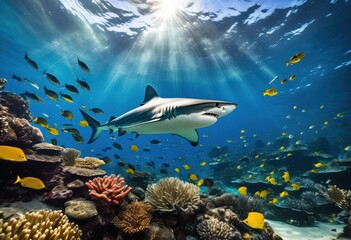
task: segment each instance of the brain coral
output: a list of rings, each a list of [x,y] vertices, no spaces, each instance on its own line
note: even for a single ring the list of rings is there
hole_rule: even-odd
[[[212,218],[204,220],[202,222],[197,225],[197,231],[200,237],[200,239],[207,240],[226,240],[233,239],[233,235],[234,235],[233,229],[228,223],[221,221],[216,218]]]
[[[151,209],[152,211],[152,206],[148,204],[141,202],[134,202],[130,204],[125,206],[124,206],[118,216],[113,219],[113,223],[116,227],[121,228],[123,232],[131,235],[140,233],[145,231],[149,229],[150,222],[152,218]]]
[[[16,239],[25,240],[30,239],[35,240],[44,239],[42,240],[57,239],[65,239],[76,240],[80,239],[82,233],[79,229],[78,225],[69,222],[68,217],[60,211],[54,211],[41,210],[34,212],[29,212],[17,219],[13,218],[6,222],[0,219],[0,239]]]
[[[146,191],[146,195],[145,199],[153,205],[160,210],[176,210],[180,209],[185,210],[190,207],[194,207],[198,206],[201,202],[200,197],[200,188],[193,184],[182,181],[179,178],[172,177],[162,179],[157,183],[148,186]]]

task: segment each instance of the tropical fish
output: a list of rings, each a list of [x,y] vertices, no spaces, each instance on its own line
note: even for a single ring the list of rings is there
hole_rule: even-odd
[[[77,57],[78,64],[84,72],[89,73],[90,73],[90,70],[86,64]]]
[[[280,193],[280,196],[281,198],[289,196],[288,192],[286,191],[284,191]]]
[[[83,144],[84,142],[84,140],[82,136],[78,134],[72,134],[73,139],[77,142]]]
[[[125,162],[121,161],[120,160],[117,164],[118,166],[123,167],[125,166]]]
[[[295,79],[296,77],[296,75],[293,75],[289,77],[290,82],[291,81]]]
[[[242,186],[238,188],[237,191],[240,195],[245,196],[247,196],[247,188],[248,187]]]
[[[95,141],[100,135],[103,130],[110,130],[111,133],[118,131],[120,136],[126,133],[149,134],[171,133],[182,137],[189,141],[192,146],[198,145],[199,140],[199,136],[196,129],[212,125],[216,122],[218,118],[222,117],[230,113],[236,108],[236,104],[228,102],[209,100],[174,98],[161,98],[149,84],[146,89],[145,98],[142,104],[138,107],[102,125],[95,119],[86,113],[80,110],[83,116],[88,122],[93,131],[89,143]]]
[[[270,96],[270,97],[274,96],[278,94],[278,91],[274,88],[271,88],[267,89],[268,90],[262,92],[263,94],[263,96]]]
[[[273,82],[279,78],[279,76],[275,76],[269,83],[270,84],[274,83]]]
[[[45,119],[41,117],[36,117],[33,121],[33,122],[38,124],[42,127],[46,127],[45,128],[49,127],[49,125],[46,119]]]
[[[277,198],[273,198],[273,199],[269,201],[269,204],[277,204],[278,203],[278,199]]]
[[[152,144],[157,144],[161,143],[161,141],[154,139],[149,142]]]
[[[77,78],[77,80],[76,80],[79,85],[80,85],[82,89],[89,91],[90,91],[90,87],[86,81],[80,80]]]
[[[292,57],[291,57],[289,61],[284,64],[287,66],[292,65],[297,63],[301,61],[300,60],[304,57],[304,53],[302,52],[301,52],[297,54]]]
[[[258,195],[260,198],[266,198],[269,193],[269,191],[267,190],[262,190],[264,191],[260,191]]]
[[[174,172],[180,173],[181,169],[180,171],[180,167],[179,169],[178,167],[174,169],[176,171]]]
[[[70,120],[72,120],[74,117],[73,113],[69,110],[61,110],[61,115],[66,118]]]
[[[135,171],[133,169],[129,168],[128,167],[125,171],[126,173],[131,174],[135,174]]]
[[[351,151],[351,146],[348,146],[343,149],[346,151]]]
[[[97,114],[103,114],[104,113],[103,110],[102,110],[99,108],[96,107],[94,108],[89,109],[89,111],[92,111]]]
[[[160,173],[163,174],[168,174],[168,170],[166,169],[160,169]]]
[[[107,164],[113,163],[112,162],[112,160],[107,156],[105,156],[100,159],[102,160]]]
[[[39,190],[45,188],[45,186],[43,182],[39,179],[34,177],[26,177],[22,179],[18,176],[17,175],[17,179],[14,184],[20,183],[22,187],[24,187]]]
[[[318,163],[314,165],[316,168],[320,168],[325,166],[326,165],[322,163]]]
[[[65,84],[65,88],[69,91],[74,94],[78,94],[79,93],[78,89],[74,86],[73,85]]]
[[[241,166],[239,165],[236,167],[239,171],[241,168]]]
[[[47,95],[47,97],[55,101],[58,101],[58,95],[57,93],[53,91],[48,89],[44,86],[44,90],[46,95]]]
[[[138,146],[136,145],[131,145],[130,148],[131,151],[138,152],[139,150]]]
[[[292,183],[291,185],[294,191],[295,190],[296,191],[300,189],[300,185],[295,183]]]
[[[66,101],[70,103],[73,103],[74,102],[71,96],[70,96],[66,94],[62,94],[64,93],[60,92],[61,97]]]
[[[204,161],[200,163],[200,166],[204,167],[205,166],[208,164]]]
[[[44,103],[44,100],[35,94],[33,93],[31,93],[27,91],[23,92],[25,93],[19,94],[23,97],[27,99],[31,99],[40,103]]]
[[[111,145],[114,145],[112,146],[119,150],[122,150],[122,146],[119,144],[115,142]]]
[[[190,170],[191,168],[188,164],[184,164],[186,165],[183,165],[183,168],[186,170]]]
[[[59,135],[59,133],[57,129],[52,127],[48,127],[45,129],[47,129],[49,133],[56,136],[57,135]]]
[[[284,79],[279,83],[284,84],[288,81],[288,79]]]
[[[196,174],[189,174],[189,179],[193,181],[199,180],[198,179],[198,178]]]
[[[80,135],[80,134],[79,130],[78,130],[74,128],[61,128],[62,131],[67,133],[67,132],[73,135]]]
[[[81,120],[79,123],[79,124],[81,127],[85,127],[89,126],[89,123],[85,120]]]
[[[248,216],[243,222],[244,223],[250,227],[254,229],[264,229],[264,215],[262,213],[256,212],[250,212],[249,211]]]
[[[288,171],[285,171],[282,177],[283,178],[285,182],[289,182],[290,180],[290,175]]]
[[[268,182],[273,185],[277,185],[277,182],[275,178],[269,178]]]
[[[167,168],[171,166],[167,163],[164,163],[161,165]]]
[[[197,186],[200,186],[204,184],[204,179],[200,179],[197,183]]]
[[[43,73],[46,78],[51,82],[56,85],[60,85],[60,81],[53,75],[49,73],[45,72]]]
[[[11,78],[18,81],[18,82],[22,82],[23,81],[22,78],[14,74],[13,74]]]
[[[17,147],[0,145],[0,159],[5,160],[18,162],[22,162],[27,161],[26,157],[22,149],[21,149]]]
[[[27,53],[26,53],[24,58],[30,66],[37,70],[38,70],[38,64],[33,60],[29,58]]]
[[[24,78],[25,81],[26,79],[27,83],[28,81],[30,85],[37,89],[39,89],[39,88],[38,84],[33,81],[32,80],[28,78]]]

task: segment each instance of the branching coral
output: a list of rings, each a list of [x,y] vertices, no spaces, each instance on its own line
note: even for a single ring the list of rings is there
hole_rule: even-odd
[[[63,158],[64,165],[69,166],[73,166],[75,163],[76,158],[78,158],[79,157],[81,153],[80,151],[73,148],[67,148],[62,151],[62,160]]]
[[[219,220],[216,218],[212,218],[204,220],[197,225],[197,233],[199,234],[200,238],[200,239],[207,240],[228,240],[233,239],[234,232],[232,227],[227,223]]]
[[[116,205],[120,204],[124,197],[129,193],[131,189],[128,185],[124,186],[124,178],[119,175],[116,178],[113,174],[109,176],[100,177],[96,178],[85,183],[89,190],[89,195],[96,199],[101,199],[109,203],[112,203]]]
[[[132,235],[144,232],[149,229],[149,226],[152,218],[151,209],[152,211],[152,206],[148,204],[141,202],[134,202],[130,204],[123,207],[121,212],[113,220],[113,224],[117,227],[121,229],[124,233]]]
[[[59,239],[72,240],[79,239],[82,233],[79,229],[78,225],[69,222],[68,217],[60,211],[52,211],[41,210],[34,212],[29,212],[17,219],[13,218],[6,222],[0,221],[0,239],[16,239],[25,240],[29,239],[36,240],[42,240]]]
[[[193,184],[182,181],[177,178],[171,177],[162,179],[157,183],[148,186],[146,192],[146,201],[150,203],[160,210],[177,210],[179,209],[185,211],[189,208],[195,208],[201,203],[200,196],[200,188]]]
[[[342,209],[345,210],[351,211],[351,191],[349,190],[341,189],[339,188],[335,185],[329,185],[327,190],[323,194],[325,197],[331,201],[335,202],[336,205]]]

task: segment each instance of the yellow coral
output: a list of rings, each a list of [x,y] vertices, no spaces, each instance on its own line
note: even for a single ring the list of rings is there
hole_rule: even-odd
[[[29,239],[34,240],[49,240],[53,239],[72,240],[79,240],[82,233],[78,226],[78,225],[69,222],[68,217],[60,211],[54,211],[41,210],[34,212],[28,212],[24,215],[17,219],[13,218],[6,222],[0,219],[0,240],[25,240]]]
[[[116,227],[120,228],[123,232],[131,235],[139,233],[144,232],[149,229],[149,225],[152,217],[151,212],[152,206],[148,204],[141,202],[135,202],[123,207],[122,211],[118,214],[118,216],[113,219],[113,223]]]
[[[104,161],[94,157],[85,157],[83,158],[77,158],[76,157],[74,166],[77,167],[92,169],[96,169],[101,166],[105,164],[105,162]]]

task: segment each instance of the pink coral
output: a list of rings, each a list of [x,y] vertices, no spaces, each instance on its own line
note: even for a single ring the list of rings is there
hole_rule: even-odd
[[[109,176],[100,177],[96,178],[85,183],[89,190],[89,195],[96,199],[101,199],[109,203],[112,203],[118,205],[129,192],[130,192],[131,188],[127,185],[123,186],[125,182],[124,183],[124,178],[119,175],[116,178],[113,174]]]

